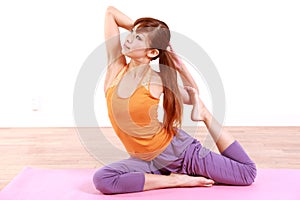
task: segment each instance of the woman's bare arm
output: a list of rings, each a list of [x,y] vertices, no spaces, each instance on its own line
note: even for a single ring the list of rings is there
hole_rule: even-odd
[[[192,105],[193,103],[190,97],[190,95],[186,88],[189,87],[195,88],[195,89],[198,93],[199,91],[198,87],[195,81],[190,73],[184,64],[182,63],[180,66],[180,68],[176,70],[178,71],[184,86],[179,88],[183,99],[183,103],[185,104]]]
[[[197,85],[194,79],[189,71],[181,59],[175,52],[172,48],[170,44],[169,45],[169,49],[167,49],[171,52],[175,62],[176,68],[176,69],[178,72],[183,83],[183,87],[181,87],[179,88],[183,99],[183,103],[191,105],[192,104],[189,93],[188,92],[186,89],[186,87],[190,87],[194,88],[199,92],[198,86]]]
[[[120,32],[119,27],[129,30],[131,30],[133,26],[133,20],[117,9],[111,6],[109,6],[106,11],[105,18],[105,25],[104,29],[105,33],[105,39],[107,54],[107,63],[108,67],[105,80],[104,87],[105,91],[115,77],[118,72],[126,65],[126,60],[124,55],[122,55],[122,48],[120,40]]]

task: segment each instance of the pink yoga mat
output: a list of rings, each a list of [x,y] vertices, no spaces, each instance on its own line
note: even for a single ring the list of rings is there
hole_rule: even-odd
[[[214,186],[210,188],[197,187],[195,188],[177,188],[156,190],[137,193],[110,195],[104,195],[95,190],[91,180],[95,169],[36,169],[27,167],[8,184],[0,193],[0,200],[188,200],[193,199],[222,200],[296,200],[300,200],[300,170],[282,169],[262,169],[258,170],[258,175],[254,184],[250,186]]]

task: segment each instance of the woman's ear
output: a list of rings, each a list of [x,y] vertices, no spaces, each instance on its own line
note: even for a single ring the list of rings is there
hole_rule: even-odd
[[[158,56],[159,54],[159,50],[157,49],[151,49],[147,51],[147,56],[150,58],[154,58]]]

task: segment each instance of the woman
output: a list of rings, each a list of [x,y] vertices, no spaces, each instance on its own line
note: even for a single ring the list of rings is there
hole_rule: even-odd
[[[211,186],[215,183],[238,185],[251,185],[256,177],[256,168],[254,164],[236,140],[219,125],[199,98],[197,85],[184,65],[170,47],[170,30],[164,22],[151,18],[141,18],[134,22],[128,17],[114,7],[108,7],[105,18],[105,33],[108,61],[108,67],[104,86],[109,116],[114,129],[129,154],[130,158],[103,167],[96,172],[93,179],[95,187],[104,194],[137,192],[154,189],[175,187]],[[215,153],[203,148],[199,142],[180,129],[183,103],[193,105],[191,117],[193,121],[203,121],[207,127],[215,142],[221,155]],[[164,118],[162,123],[158,120],[157,113],[160,96],[163,95]],[[122,47],[120,43],[119,31],[120,27],[131,31]],[[149,62],[159,58],[159,72],[152,70]],[[177,83],[177,71],[181,77],[184,87],[179,87]],[[125,55],[130,58],[130,62],[126,63]]]

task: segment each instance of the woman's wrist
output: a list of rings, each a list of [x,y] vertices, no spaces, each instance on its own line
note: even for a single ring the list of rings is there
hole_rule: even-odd
[[[113,16],[111,17],[113,17],[115,21],[118,26],[125,29],[130,30],[133,28],[134,21],[126,15],[116,8],[112,6],[109,6],[107,9],[107,13],[111,15]]]
[[[198,87],[194,80],[189,72],[184,69],[184,67],[182,67],[180,71],[178,69],[178,72],[182,81],[184,86],[187,86],[195,88],[197,92],[199,92]]]

